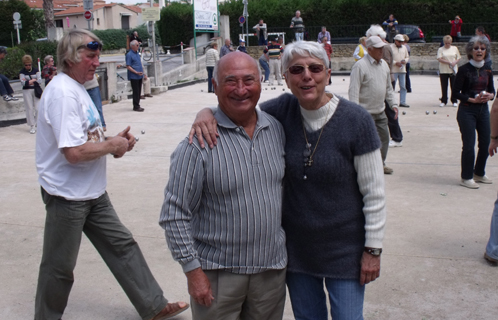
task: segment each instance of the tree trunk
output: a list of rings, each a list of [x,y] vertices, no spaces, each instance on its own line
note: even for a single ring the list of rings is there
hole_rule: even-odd
[[[45,21],[45,25],[47,29],[53,28],[55,27],[54,20],[53,0],[43,0],[43,5]]]

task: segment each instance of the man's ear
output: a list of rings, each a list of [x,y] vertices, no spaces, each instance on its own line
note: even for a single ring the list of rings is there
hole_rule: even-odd
[[[217,84],[214,78],[214,76],[211,80],[213,86],[213,90],[216,95],[217,89]]]

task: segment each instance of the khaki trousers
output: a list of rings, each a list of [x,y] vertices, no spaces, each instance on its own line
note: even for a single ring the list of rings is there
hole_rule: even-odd
[[[35,97],[34,89],[22,89],[23,93],[24,105],[26,114],[26,118],[28,126],[36,126],[37,122],[37,118],[38,106],[40,99]]]
[[[146,95],[151,94],[150,82],[150,78],[146,78],[148,79],[146,81],[145,78],[142,80],[143,90],[143,95]]]
[[[236,274],[221,270],[204,270],[210,282],[213,293],[214,299],[210,307],[206,307],[198,304],[191,298],[191,305],[193,320],[273,320],[282,319],[283,315],[286,293],[285,283],[286,269],[280,270],[272,270],[250,275],[240,274]]]

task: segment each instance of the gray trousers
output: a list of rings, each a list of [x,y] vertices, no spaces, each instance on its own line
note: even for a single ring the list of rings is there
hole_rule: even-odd
[[[207,307],[200,305],[191,299],[192,318],[196,320],[233,320],[237,319],[244,320],[269,320],[282,319],[284,310],[286,292],[285,283],[286,272],[284,268],[281,270],[273,270],[251,275],[240,274],[236,274],[221,270],[204,270],[210,282],[214,298],[211,306]]]
[[[371,114],[372,117],[375,123],[376,128],[381,142],[381,154],[383,163],[385,166],[385,161],[386,159],[389,146],[389,141],[390,137],[389,135],[388,120],[386,115],[384,111],[382,113],[378,114]]]
[[[282,84],[282,78],[281,71],[282,73],[281,66],[281,61],[280,59],[272,58],[269,61],[270,71],[269,82],[270,80],[270,85],[274,85],[273,84],[274,79],[276,79],[278,84]]]
[[[42,198],[46,206],[47,213],[44,233],[43,254],[39,272],[38,284],[35,301],[35,320],[56,320],[61,318],[67,304],[68,299],[74,280],[73,273],[76,263],[83,231],[93,244],[117,280],[140,315],[145,320],[150,320],[162,310],[167,304],[167,300],[163,297],[163,293],[150,271],[139,247],[129,230],[121,223],[111,203],[107,193],[94,200],[82,201],[68,201],[63,198],[50,195],[42,188]]]

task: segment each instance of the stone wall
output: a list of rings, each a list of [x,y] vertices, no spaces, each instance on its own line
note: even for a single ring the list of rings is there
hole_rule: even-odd
[[[432,70],[435,71],[439,69],[439,64],[436,59],[437,51],[440,47],[440,43],[410,43],[411,53],[410,60],[411,70],[428,71]],[[350,71],[355,61],[352,56],[357,44],[333,44],[332,65],[332,71]],[[248,53],[256,59],[259,59],[264,50],[263,46],[253,46],[248,48]],[[456,43],[453,45],[457,46],[462,56],[459,66],[468,62],[465,52],[465,47],[466,43]],[[498,53],[498,43],[491,43],[491,53]],[[492,55],[493,61],[498,61],[498,55]]]

